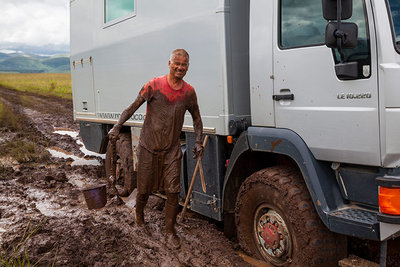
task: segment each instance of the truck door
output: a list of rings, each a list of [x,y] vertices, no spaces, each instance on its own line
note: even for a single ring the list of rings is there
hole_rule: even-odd
[[[306,143],[317,159],[331,161],[380,166],[377,68],[374,29],[372,24],[368,24],[368,14],[372,15],[368,0],[353,0],[353,15],[348,21],[355,22],[358,26],[358,43],[356,48],[344,50],[345,57],[348,62],[357,61],[359,66],[358,77],[351,80],[342,80],[337,77],[334,67],[339,58],[338,51],[327,48],[324,44],[326,23],[322,14],[321,0],[277,0],[275,11],[276,25],[274,29],[274,86],[275,118],[276,127],[290,129],[297,133]]]
[[[90,58],[73,61],[73,64],[71,72],[73,84],[74,106],[74,115],[81,118],[84,117],[91,117],[95,116],[96,108],[95,103],[95,99],[93,79],[93,64],[91,56]]]

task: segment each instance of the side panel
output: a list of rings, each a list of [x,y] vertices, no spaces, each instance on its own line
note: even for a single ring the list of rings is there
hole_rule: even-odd
[[[229,8],[225,14],[225,32],[226,54],[227,70],[226,68],[227,82],[227,95],[225,98],[229,112],[225,122],[225,127],[227,127],[230,120],[246,120],[249,124],[251,120],[250,116],[249,73],[249,26],[250,0],[226,0],[225,5]],[[229,133],[229,130],[225,130],[225,133]]]
[[[74,0],[70,2],[70,33],[71,69],[72,87],[74,110],[74,117],[75,119],[80,116],[90,117],[94,117],[96,112],[95,107],[93,76],[93,67],[92,62],[88,61],[90,55],[85,52],[85,46],[86,48],[93,46],[93,41],[91,29],[93,28],[93,0],[83,1]],[[86,102],[85,108],[84,106],[84,102]]]
[[[210,135],[202,160],[202,167],[204,171],[205,184],[206,192],[203,191],[201,183],[200,173],[198,173],[194,185],[190,204],[191,210],[195,211],[201,214],[220,221],[222,220],[222,190],[225,171],[226,152],[225,143],[226,145],[225,138],[220,136]],[[186,160],[187,182],[185,181],[181,182],[181,189],[184,187],[189,186],[192,180],[195,167],[197,160],[193,160],[193,154],[192,149],[195,142],[195,137],[194,133],[186,133],[186,151],[184,159]],[[187,192],[187,188],[181,191]],[[185,178],[186,176],[182,176],[181,180]]]
[[[257,126],[275,126],[274,105],[272,98],[273,92],[273,48],[272,44],[273,36],[272,32],[273,28],[274,15],[273,8],[275,1],[252,0],[250,8],[250,89],[251,103],[252,125]]]

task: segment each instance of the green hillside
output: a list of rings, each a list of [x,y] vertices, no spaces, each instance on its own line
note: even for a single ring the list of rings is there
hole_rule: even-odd
[[[43,64],[50,67],[54,68],[58,68],[58,67],[67,65],[69,68],[70,62],[70,61],[68,57],[51,57],[53,58],[46,59],[42,61]]]
[[[8,56],[10,55],[4,53],[0,53],[0,60],[3,59],[11,57],[12,56]]]
[[[47,57],[30,55],[16,54],[8,54],[0,53],[0,72],[6,72],[29,73],[38,73],[49,72],[53,73],[68,72],[70,71],[69,57],[65,56],[61,56]]]

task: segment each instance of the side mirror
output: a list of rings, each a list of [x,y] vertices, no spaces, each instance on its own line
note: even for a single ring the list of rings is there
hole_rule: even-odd
[[[322,0],[323,15],[326,20],[338,20],[337,7],[338,6],[337,1],[339,0]],[[353,6],[352,4],[352,0],[340,0],[341,2],[341,15],[340,19],[343,20],[349,19],[352,15]]]
[[[358,62],[348,62],[344,63],[339,63],[335,65],[335,70],[337,77],[341,80],[350,80],[357,79],[359,69]]]
[[[354,23],[347,23],[341,21],[348,19],[352,16],[352,8],[353,10],[352,0],[322,0],[323,15],[325,19],[329,21],[326,27],[325,34],[325,43],[327,47],[337,49],[340,56],[340,63],[335,64],[335,70],[337,77],[341,80],[350,80],[357,79],[359,69],[358,62],[345,62],[345,57],[342,49],[357,47],[358,31],[358,26]]]
[[[327,47],[332,48],[338,48],[338,39],[341,39],[341,48],[353,48],[357,46],[358,34],[358,28],[357,24],[353,23],[347,23],[341,22],[341,27],[338,31],[338,22],[329,22],[326,27],[325,34],[325,43]]]

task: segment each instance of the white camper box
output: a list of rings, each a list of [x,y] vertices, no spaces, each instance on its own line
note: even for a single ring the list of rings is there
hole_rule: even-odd
[[[190,53],[190,66],[185,80],[195,87],[201,112],[205,132],[228,136],[228,124],[230,120],[250,119],[248,37],[248,1],[235,1],[229,6],[223,1],[208,0],[196,1],[175,0],[171,1],[135,1],[134,11],[127,16],[108,23],[104,22],[104,6],[93,0],[81,1],[76,0],[71,2],[71,52],[74,107],[74,116],[76,120],[113,124],[117,121],[121,112],[133,102],[141,88],[151,78],[164,75],[169,71],[168,62],[171,51],[177,48],[184,48]],[[125,125],[140,126],[143,121],[146,109],[144,104]],[[192,124],[191,116],[188,112],[184,123],[185,129],[190,129]]]

